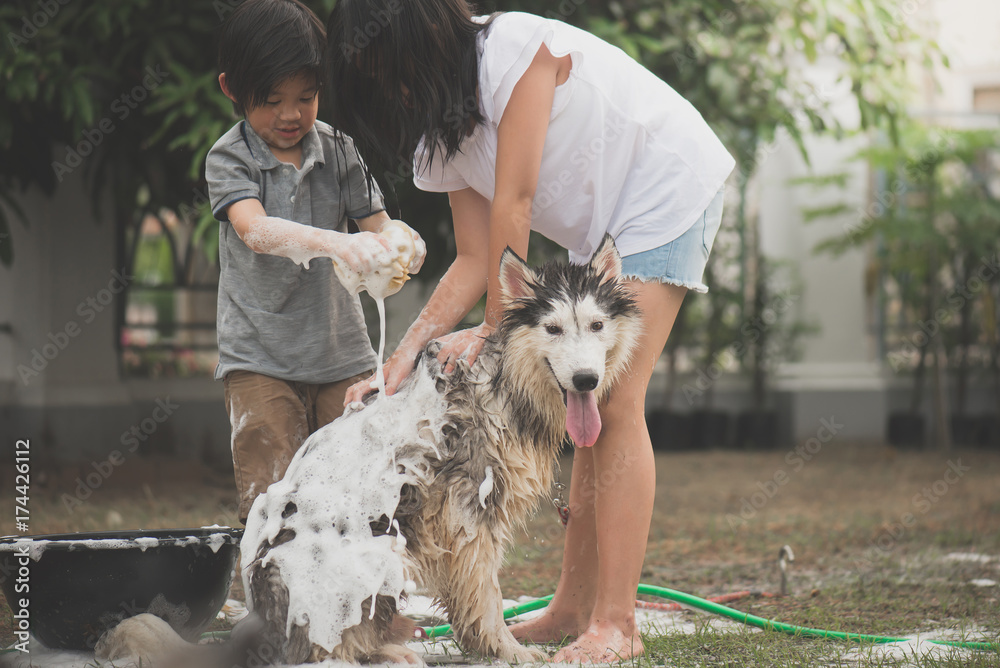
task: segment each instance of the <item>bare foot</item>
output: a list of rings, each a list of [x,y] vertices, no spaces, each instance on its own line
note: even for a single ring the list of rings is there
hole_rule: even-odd
[[[596,624],[591,626],[572,643],[559,651],[549,660],[553,662],[580,663],[613,663],[642,655],[645,651],[638,631],[628,635],[618,628],[609,624]]]
[[[515,638],[521,642],[544,643],[560,643],[569,638],[575,638],[586,626],[585,622],[576,619],[572,619],[559,615],[544,613],[538,617],[511,625],[509,629]]]

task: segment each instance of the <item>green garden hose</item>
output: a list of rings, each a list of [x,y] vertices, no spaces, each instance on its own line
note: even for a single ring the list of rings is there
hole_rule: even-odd
[[[503,611],[503,618],[505,619],[520,614],[529,612],[546,607],[554,595],[548,595],[548,596],[530,601],[507,609]],[[430,639],[446,635],[451,631],[450,625],[441,625],[432,627],[424,627],[419,631],[422,631],[421,638]]]
[[[730,618],[735,621],[766,630],[776,631],[795,636],[846,640],[851,642],[881,644],[895,642],[904,642],[911,639],[906,638],[879,636],[817,629],[788,624],[756,616],[686,593],[662,587],[640,584],[637,593],[672,600],[711,613]],[[927,639],[931,643],[965,649],[996,651],[1000,651],[1000,642],[970,642]],[[551,595],[505,609],[503,615],[504,619],[546,607],[553,596]],[[451,630],[450,624],[421,628],[421,637],[428,639],[436,638],[449,634]],[[228,632],[212,632],[204,635],[217,639],[228,637]],[[0,654],[14,651],[14,649],[0,650]]]
[[[641,584],[638,588],[638,593],[671,600],[718,615],[724,616],[739,622],[766,630],[770,630],[803,637],[838,639],[861,643],[873,643],[877,644],[908,641],[908,638],[889,637],[816,629],[788,624],[755,616],[702,598],[667,588]],[[938,640],[928,639],[931,643],[966,649],[1000,651],[1000,642],[971,642]],[[504,611],[503,615],[505,619],[515,615],[532,611],[545,607],[551,599],[552,595],[515,606]],[[443,636],[450,632],[449,625],[422,628],[428,639]]]

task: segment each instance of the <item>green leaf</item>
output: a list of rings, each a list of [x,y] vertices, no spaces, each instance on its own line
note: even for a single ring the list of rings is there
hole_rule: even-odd
[[[817,207],[809,207],[802,209],[803,218],[805,222],[811,222],[822,219],[840,216],[853,210],[848,205],[841,203]]]
[[[95,120],[94,103],[86,79],[81,77],[74,77],[71,86],[73,94],[75,106],[75,115],[79,120],[79,124],[84,127],[89,127],[93,125]]]
[[[849,172],[843,171],[841,172],[831,173],[819,175],[810,175],[792,178],[787,180],[788,185],[792,186],[803,185],[807,185],[816,188],[824,188],[832,186],[839,188],[845,188],[851,176]]]

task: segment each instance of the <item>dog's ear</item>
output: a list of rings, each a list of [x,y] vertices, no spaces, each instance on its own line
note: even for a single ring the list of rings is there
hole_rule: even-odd
[[[605,283],[617,279],[621,274],[621,258],[617,250],[614,240],[609,234],[606,233],[600,245],[590,260],[589,266],[597,275],[601,276],[601,283]]]
[[[501,294],[501,302],[505,307],[514,301],[521,298],[528,298],[534,296],[534,286],[537,282],[537,278],[533,270],[508,246],[504,251],[501,258],[499,274]]]

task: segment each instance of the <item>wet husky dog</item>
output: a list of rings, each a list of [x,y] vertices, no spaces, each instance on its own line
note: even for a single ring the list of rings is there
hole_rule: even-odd
[[[432,342],[407,381],[394,396],[372,399],[309,437],[284,476],[253,504],[242,545],[244,582],[249,602],[268,640],[266,659],[291,664],[328,658],[358,662],[420,661],[402,642],[412,637],[413,625],[396,614],[401,597],[418,586],[439,601],[447,611],[457,642],[466,650],[517,662],[545,658],[541,651],[520,646],[504,624],[498,571],[514,530],[526,520],[551,485],[554,465],[567,434],[580,446],[592,446],[601,431],[598,405],[624,373],[640,328],[639,309],[622,281],[620,257],[610,237],[606,237],[588,265],[579,266],[550,263],[534,270],[507,248],[500,265],[503,319],[472,368],[462,360],[453,372],[445,375],[436,359],[437,345]]]

